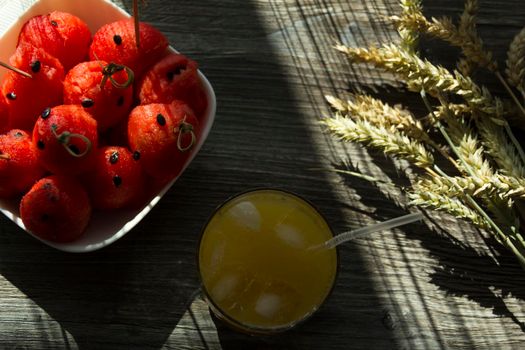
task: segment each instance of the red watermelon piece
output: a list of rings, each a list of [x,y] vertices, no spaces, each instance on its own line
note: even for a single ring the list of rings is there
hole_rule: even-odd
[[[87,188],[94,208],[101,209],[115,209],[127,207],[134,207],[138,205],[139,200],[143,198],[144,190],[144,181],[142,173],[142,167],[139,153],[132,154],[126,147],[110,146],[99,148],[96,152],[96,158],[94,167],[94,171],[90,172],[86,175]]]
[[[5,134],[0,135],[0,198],[12,198],[22,194],[30,189],[35,182],[44,176],[44,170],[38,162],[36,153],[33,147],[30,135],[24,131],[15,129]]]
[[[79,18],[69,13],[55,11],[45,15],[35,16],[25,23],[19,35],[19,45],[28,44],[45,50],[51,55],[57,58],[62,64],[66,71],[82,61],[86,59],[91,41],[91,34],[86,24]]]
[[[0,133],[4,133],[4,132],[8,131],[9,123],[9,117],[7,104],[4,96],[0,94]]]
[[[76,181],[71,177],[53,175],[39,180],[22,199],[20,205],[20,214],[25,227],[31,232],[41,238],[55,242],[68,242],[73,241],[79,238],[85,230],[89,222],[92,210],[88,195],[85,189]]]
[[[146,72],[138,86],[137,93],[138,98],[141,104],[162,103],[170,103],[175,99],[184,101],[191,107],[198,117],[202,117],[207,107],[207,99],[197,70],[198,66],[196,62],[180,54],[170,54],[162,59]]]
[[[55,106],[62,103],[62,95],[64,74],[64,70],[60,62],[55,58],[43,50],[29,45],[21,45],[16,50],[14,54],[10,59],[10,64],[15,67],[32,75],[31,79],[12,71],[8,71],[1,86],[1,92],[5,99],[7,106],[9,118],[9,129],[22,129],[28,131],[32,130],[35,122],[42,111],[46,108]]]
[[[129,114],[133,99],[133,89],[132,84],[125,88],[120,88],[113,85],[108,77],[102,88],[101,85],[104,76],[103,72],[108,63],[104,61],[91,61],[81,63],[77,65],[69,71],[64,81],[64,104],[79,104],[97,120],[99,130],[104,131],[115,125]],[[111,76],[119,84],[125,84],[128,80],[128,73],[124,70],[120,70]]]
[[[177,100],[169,104],[156,104],[142,105],[133,109],[128,120],[128,140],[131,151],[140,153],[144,172],[156,179],[160,184],[165,184],[179,174],[191,153],[191,149],[196,142],[199,134],[199,123],[190,107],[182,101]]]
[[[132,69],[138,79],[143,72],[165,55],[168,44],[166,37],[157,29],[143,22],[139,23],[140,43],[140,47],[136,46],[134,23],[133,19],[131,18],[110,23],[103,26],[95,33],[89,52],[91,60],[99,59],[124,65]]]
[[[70,176],[82,173],[92,168],[98,141],[97,124],[96,120],[79,105],[61,105],[50,109],[46,109],[36,123],[33,132],[33,140],[38,158],[42,165],[48,170],[55,174],[69,175]]]

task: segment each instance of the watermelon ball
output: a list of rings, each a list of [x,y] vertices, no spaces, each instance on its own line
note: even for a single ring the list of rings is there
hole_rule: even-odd
[[[133,76],[129,76],[124,68],[111,65],[104,61],[91,61],[78,64],[68,72],[64,81],[64,104],[79,104],[97,120],[99,130],[104,131],[113,126],[128,115],[133,101],[133,93],[132,82]],[[112,82],[112,78],[116,82],[115,86]]]
[[[130,149],[140,155],[144,172],[152,177],[161,184],[167,183],[180,173],[197,140],[199,124],[191,108],[183,102],[177,100],[169,104],[153,104],[137,106],[131,112],[128,122],[128,140]]]
[[[0,133],[3,133],[9,130],[8,126],[9,124],[9,117],[7,104],[5,99],[3,95],[0,95]]]
[[[79,238],[85,230],[89,222],[92,210],[88,195],[86,191],[77,181],[72,178],[64,176],[53,175],[42,179],[35,183],[26,195],[23,196],[20,205],[20,214],[23,222],[26,228],[35,235],[43,239],[55,242],[70,242]]]
[[[108,62],[112,62],[124,65],[132,69],[137,78],[147,69],[161,58],[166,52],[168,42],[165,36],[159,31],[146,23],[140,22],[139,26],[140,40],[140,47],[136,46],[134,23],[133,19],[131,18],[110,23],[103,26],[95,33],[89,52],[90,60],[103,60]]]
[[[4,97],[7,104],[9,119],[9,129],[20,129],[31,131],[39,115],[45,108],[54,106],[62,103],[63,89],[64,70],[61,64],[58,60],[41,49],[27,45],[21,45],[16,50],[14,54],[10,59],[11,65],[30,74],[32,78],[26,77],[18,73],[12,71],[8,71],[0,88],[1,92]]]
[[[114,146],[100,147],[96,152],[96,158],[93,172],[86,174],[88,192],[89,192],[93,207],[99,209],[114,209],[126,207],[134,207],[142,197],[144,186],[140,156],[138,153],[133,154],[127,148]]]
[[[205,111],[207,106],[207,99],[200,79],[198,74],[197,63],[180,54],[170,54],[162,59],[146,72],[138,86],[137,93],[138,98],[141,104],[162,103],[170,103],[176,99],[186,102],[194,111],[198,117],[201,117]]]
[[[14,129],[5,134],[0,135],[0,198],[13,198],[29,190],[35,182],[44,176],[44,170],[38,162],[36,154],[29,134],[22,130]]]
[[[96,120],[79,105],[63,105],[44,110],[35,125],[33,132],[33,137],[34,147],[41,163],[46,169],[55,174],[68,175],[76,175],[91,169],[94,161],[96,148],[98,143],[97,124]]]
[[[91,34],[89,29],[86,24],[80,18],[68,13],[55,11],[45,15],[35,16],[25,23],[19,35],[18,44],[27,44],[44,49],[51,55],[57,58],[62,64],[66,71],[82,61],[84,61],[87,56],[91,39]]]

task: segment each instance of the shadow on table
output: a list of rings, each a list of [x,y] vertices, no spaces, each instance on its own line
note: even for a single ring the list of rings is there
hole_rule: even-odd
[[[153,213],[122,241],[97,252],[86,254],[70,254],[59,252],[37,242],[14,227],[6,229],[0,247],[0,274],[29,298],[32,303],[20,308],[29,313],[23,317],[30,328],[25,330],[34,337],[31,344],[37,348],[86,348],[91,349],[160,348],[183,314],[190,297],[198,286],[197,276],[194,272],[194,264],[180,263],[180,243],[169,239],[171,229],[158,227],[151,221],[162,220],[162,208],[160,212]],[[4,324],[4,332],[10,328],[17,333],[24,333],[24,323],[13,322],[9,327]],[[23,345],[25,337],[15,339],[3,339],[3,346]],[[2,227],[13,226],[2,217]],[[136,237],[139,235],[152,235],[152,240]]]
[[[357,1],[347,2],[334,10],[333,2],[318,0],[314,9],[278,9],[274,9],[275,17],[286,23],[286,16],[296,18],[298,22],[288,23],[283,30],[287,46],[292,56],[298,52],[306,53],[306,69],[303,56],[297,57],[298,66],[302,66],[298,73],[307,87],[307,92],[313,101],[319,101],[318,95],[340,93],[346,90],[370,91],[370,87],[382,98],[386,96],[397,103],[412,104],[404,91],[390,89],[387,96],[383,88],[373,84],[378,82],[396,85],[389,76],[384,76],[365,65],[346,66],[325,47],[339,40],[351,46],[365,46],[394,40],[374,18],[356,18],[351,15],[362,5],[369,12],[391,14],[398,9],[392,9],[388,1]],[[519,318],[506,306],[504,298],[509,296],[519,300],[525,300],[522,277],[506,279],[500,276],[520,276],[524,273],[510,252],[499,248],[497,243],[489,240],[488,244],[500,256],[497,263],[491,256],[477,251],[465,244],[472,235],[472,229],[467,225],[458,232],[462,239],[447,234],[445,229],[434,230],[435,222],[432,228],[414,224],[404,227],[404,231],[424,248],[436,259],[436,269],[430,273],[431,282],[449,295],[475,302],[484,308],[490,309],[495,316],[511,319],[523,332],[525,320]],[[403,347],[403,340],[419,348],[432,348],[447,347],[447,339],[439,320],[429,311],[436,307],[431,305],[433,299],[425,296],[423,290],[406,291],[406,295],[411,297],[403,307],[409,309],[408,314],[422,310],[423,326],[419,327],[418,320],[403,320],[405,312],[399,308],[385,314],[386,323],[391,325],[398,346]],[[355,191],[362,204],[369,208],[378,208],[372,216],[375,222],[406,214],[405,209],[396,206],[384,191],[373,190],[369,182],[352,177],[345,180],[347,185]],[[373,163],[400,186],[407,186],[410,182],[399,178],[399,166],[387,162],[381,153],[381,160],[377,153],[371,152],[375,157]],[[449,15],[461,13],[463,4],[452,1],[440,1],[425,7],[430,15],[440,15],[444,12]],[[424,51],[438,61],[448,61],[451,65],[451,50],[443,50],[442,45],[433,41],[425,42]],[[481,26],[480,32],[492,37],[487,42],[500,44],[510,41],[519,28],[514,22],[515,30],[504,32],[508,40],[502,40],[499,32],[495,35],[491,26]],[[404,277],[409,281],[400,285],[412,288],[418,288],[422,278],[415,268],[408,267],[410,275]],[[468,317],[459,314],[454,317],[455,301],[446,306],[446,312],[450,312],[455,324],[467,326]],[[467,344],[473,344],[480,340],[465,332],[460,339],[453,340]],[[352,82],[351,86],[341,85],[338,75],[348,77]],[[416,336],[410,332],[420,332],[427,327],[426,322],[430,324],[429,335]],[[491,78],[483,78],[482,83],[499,88]],[[496,55],[503,63],[502,54],[506,48],[498,47]],[[419,115],[427,115],[425,110],[420,103],[416,109]],[[403,241],[398,241],[397,246],[400,251],[404,250]],[[374,37],[378,42],[367,42],[366,37]],[[361,212],[358,207],[349,207],[352,211]],[[493,342],[488,337],[480,342]],[[324,112],[321,108],[317,113],[321,116]],[[406,258],[405,263],[410,266],[411,262]],[[342,159],[351,155],[343,153]],[[331,75],[327,80],[323,75]]]
[[[366,274],[360,273],[358,289],[351,288],[352,272],[365,270],[359,251],[349,246],[341,263],[353,269],[343,270],[333,295],[321,310],[305,325],[272,341],[242,336],[218,326],[219,343],[211,343],[199,336],[171,341],[178,331],[177,327],[198,287],[195,251],[200,227],[214,207],[228,196],[251,187],[266,186],[282,187],[299,193],[316,203],[332,222],[342,222],[332,184],[320,173],[305,174],[305,169],[317,166],[322,162],[321,156],[313,144],[311,130],[297,106],[285,75],[252,2],[232,0],[226,1],[191,1],[167,2],[158,0],[148,2],[143,19],[156,25],[169,36],[177,49],[197,60],[215,88],[219,107],[216,123],[201,153],[173,188],[141,223],[123,239],[102,250],[84,255],[66,254],[44,246],[23,233],[5,218],[1,218],[2,232],[0,239],[0,274],[28,297],[31,304],[17,306],[29,313],[22,322],[12,324],[11,336],[2,346],[35,346],[39,348],[124,349],[158,349],[169,343],[177,347],[185,344],[189,348],[233,348],[278,346],[299,348],[346,347],[348,335],[373,334],[375,345],[383,348],[392,342],[391,330],[381,326],[382,311],[374,308],[380,303]],[[355,306],[361,302],[371,307],[363,312],[356,311]],[[207,310],[194,318],[210,317]],[[12,336],[23,332],[25,337]],[[202,333],[195,321],[198,334]]]

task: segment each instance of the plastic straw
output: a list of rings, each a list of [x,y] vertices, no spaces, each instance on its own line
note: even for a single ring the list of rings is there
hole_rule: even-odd
[[[345,242],[355,239],[363,235],[372,233],[374,232],[388,230],[400,226],[414,222],[422,219],[424,216],[421,212],[409,214],[382,222],[353,230],[338,235],[318,246],[316,248],[328,249],[333,248],[338,245]]]

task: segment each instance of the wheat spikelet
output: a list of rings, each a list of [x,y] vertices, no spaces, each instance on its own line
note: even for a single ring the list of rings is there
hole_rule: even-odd
[[[420,188],[416,186],[413,192],[409,193],[410,202],[409,204],[441,211],[446,212],[458,218],[467,219],[479,227],[485,229],[489,227],[488,222],[467,206],[460,200],[456,198],[452,198],[447,195],[432,192],[425,188]]]
[[[419,32],[411,29],[404,26],[400,25],[397,29],[401,39],[400,43],[401,47],[409,52],[415,53],[418,45],[419,39]],[[422,12],[421,0],[401,0],[400,4],[403,14],[408,14],[417,11]]]
[[[469,60],[464,57],[460,57],[462,58],[459,58],[457,63],[456,66],[457,70],[464,76],[469,76],[474,72],[474,68],[470,62]]]
[[[439,19],[433,18],[429,21],[421,12],[415,9],[409,13],[403,13],[401,17],[395,16],[391,17],[392,21],[399,27],[410,29],[413,31],[418,31],[445,41],[454,46],[461,48],[464,55],[468,60],[477,64],[482,67],[486,67],[493,71],[497,71],[497,64],[494,60],[491,52],[484,50],[482,39],[478,36],[473,23],[475,21],[469,6],[469,12],[464,12],[464,21],[462,29],[458,29],[449,17],[444,17]]]
[[[412,113],[408,110],[403,108],[399,105],[392,106],[368,95],[358,94],[354,94],[351,100],[344,101],[332,96],[325,96],[327,100],[334,109],[355,119],[366,121],[375,126],[381,126],[393,132],[397,130],[404,132],[408,137],[416,139],[423,142],[434,143],[423,128],[422,123],[416,119]]]
[[[393,45],[385,45],[380,48],[371,47],[369,48],[352,48],[339,44],[335,48],[345,54],[351,59],[358,62],[366,63],[370,63],[378,67],[396,74],[405,80],[408,88],[412,91],[419,92],[423,89],[434,96],[447,93],[453,93],[460,96],[466,101],[469,106],[484,112],[502,124],[506,123],[501,117],[504,113],[503,105],[500,99],[492,96],[490,92],[484,87],[481,88],[476,84],[469,77],[465,77],[456,71],[454,75],[441,66],[432,64],[428,60],[424,60],[415,55],[405,51]]]
[[[494,174],[494,172],[489,163],[484,157],[484,150],[479,141],[477,135],[464,118],[458,118],[448,115],[445,119],[447,123],[447,130],[449,135],[456,146],[459,156],[462,161],[459,163],[464,173],[472,175],[472,180],[476,185],[477,188],[481,187],[491,179]],[[469,169],[464,168],[469,166]]]
[[[496,163],[502,173],[518,177],[525,177],[525,168],[521,159],[516,149],[510,141],[503,130],[491,120],[488,118],[477,118],[476,121],[477,127],[482,139],[482,143],[488,153]]]
[[[445,196],[454,197],[461,199],[465,198],[465,194],[474,195],[478,188],[478,187],[471,178],[457,176],[453,177],[434,176],[432,177],[426,177],[418,181],[416,185],[419,189]]]
[[[458,28],[459,32],[466,37],[477,37],[476,22],[476,17],[478,10],[478,0],[465,0],[464,10],[460,18]]]
[[[410,139],[402,133],[393,133],[381,126],[372,126],[369,122],[360,120],[354,121],[348,118],[345,118],[339,115],[322,120],[322,124],[328,127],[328,130],[343,141],[347,141],[358,142],[381,150],[386,154],[403,159],[409,160],[419,167],[426,168],[432,165],[434,161],[433,156],[428,152],[423,144]]]
[[[456,118],[461,118],[465,116],[472,117],[472,108],[465,104],[458,104],[450,103],[446,106],[440,105],[434,109],[433,113],[430,113],[424,118],[428,120],[431,125],[435,125],[439,121],[443,121],[447,118],[453,117]]]
[[[508,79],[509,83],[523,90],[524,89],[525,67],[525,26],[513,39],[509,47],[507,54],[506,67],[507,65],[506,72]]]
[[[508,176],[499,174],[491,180],[491,186],[484,190],[493,195],[494,194],[498,195],[501,199],[512,198],[525,198],[525,178],[520,178],[512,176]]]

